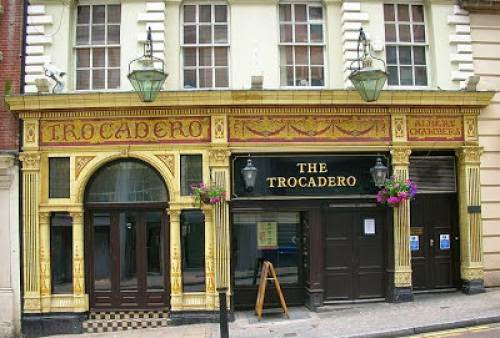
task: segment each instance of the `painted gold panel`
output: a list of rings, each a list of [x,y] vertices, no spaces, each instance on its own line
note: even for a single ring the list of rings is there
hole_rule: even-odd
[[[271,116],[229,116],[229,142],[236,142],[352,142],[391,141],[391,131],[390,116],[361,115],[345,116],[290,116],[275,115]]]
[[[408,116],[407,120],[408,136],[408,140],[413,141],[464,141],[463,124],[463,119],[459,116]]]
[[[174,117],[152,118],[122,119],[81,119],[59,120],[44,120],[40,122],[40,145],[45,146],[74,146],[120,144],[177,143],[192,143],[209,142],[211,138],[210,125],[210,116],[194,116],[192,117]]]

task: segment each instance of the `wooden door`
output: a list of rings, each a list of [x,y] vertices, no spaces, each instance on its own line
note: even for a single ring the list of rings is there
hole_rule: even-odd
[[[166,215],[164,211],[156,209],[147,210],[131,208],[118,210],[100,209],[89,210],[87,214],[87,233],[90,240],[87,248],[90,303],[91,309],[96,310],[165,308],[168,304],[169,297],[168,268],[168,236]]]
[[[456,194],[420,194],[411,204],[411,234],[413,242],[412,251],[412,281],[414,290],[422,290],[452,288],[457,287],[459,280],[459,256],[458,223]]]
[[[349,300],[384,297],[385,291],[385,253],[384,212],[376,209],[340,209],[334,210],[325,211],[324,223],[325,253],[324,261],[325,263],[324,282],[326,300]]]

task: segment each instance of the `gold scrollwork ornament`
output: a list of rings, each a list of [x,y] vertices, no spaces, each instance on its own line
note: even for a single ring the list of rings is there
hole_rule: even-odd
[[[392,157],[392,164],[395,165],[408,165],[409,163],[409,157],[411,153],[411,149],[409,148],[404,147],[402,148],[392,148],[390,152]]]
[[[19,157],[20,161],[23,163],[23,170],[39,170],[40,166],[40,154],[38,153],[21,153]]]

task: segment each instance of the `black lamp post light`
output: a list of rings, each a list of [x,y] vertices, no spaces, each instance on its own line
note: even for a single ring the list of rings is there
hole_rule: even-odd
[[[360,32],[358,40],[357,51],[357,59],[352,62],[349,68],[351,71],[349,78],[365,102],[369,102],[376,101],[378,98],[387,78],[387,74],[385,70],[385,63],[382,59],[372,56],[370,45],[367,40],[363,28],[360,28]],[[383,65],[383,70],[373,67],[372,64],[374,59],[380,61]],[[359,50],[361,46],[363,50]]]
[[[164,83],[168,75],[165,71],[165,65],[163,59],[153,56],[153,49],[151,32],[151,28],[149,26],[147,34],[147,40],[144,46],[144,55],[129,62],[129,69],[128,78],[134,89],[138,94],[140,98],[143,102],[152,102]]]
[[[379,157],[377,157],[375,166],[370,169],[370,172],[375,185],[375,186],[380,187],[384,186],[389,170],[388,169],[382,162],[382,159]]]
[[[254,188],[258,170],[254,165],[249,155],[246,166],[241,170],[241,173],[243,177],[246,191],[251,192]]]

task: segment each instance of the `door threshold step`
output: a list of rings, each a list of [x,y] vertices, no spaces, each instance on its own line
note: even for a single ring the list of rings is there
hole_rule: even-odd
[[[120,311],[91,311],[89,314],[89,320],[103,320],[126,319],[156,319],[169,318],[169,312],[166,310],[131,310],[127,311],[124,310]]]
[[[89,319],[83,322],[82,325],[83,332],[88,333],[100,333],[149,328],[166,327],[170,321],[168,311],[159,310],[157,311],[108,311],[90,312]]]

